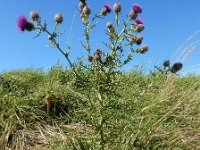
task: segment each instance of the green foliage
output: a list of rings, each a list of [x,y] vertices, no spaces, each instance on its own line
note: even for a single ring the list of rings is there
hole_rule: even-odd
[[[78,64],[76,69],[78,73],[86,76],[86,79],[80,78],[77,82],[77,78],[73,76],[73,70],[66,68],[66,69],[59,65],[52,67],[47,74],[46,72],[29,70],[8,72],[1,75],[0,94],[0,145],[1,149],[9,148],[12,149],[64,149],[100,149],[102,144],[100,143],[102,130],[101,124],[103,127],[103,137],[105,149],[197,149],[200,147],[199,142],[199,121],[200,105],[199,98],[200,84],[198,76],[188,76],[184,77],[168,76],[157,74],[146,76],[138,72],[121,73],[116,75],[117,87],[114,94],[108,89],[108,93],[100,97],[91,89],[96,83],[85,84],[87,78],[95,74],[80,67],[79,69]],[[52,95],[56,96],[56,108],[62,108],[68,111],[60,112],[56,109],[57,114],[53,112],[48,114],[46,109],[45,96],[47,91],[51,91]],[[104,103],[104,107],[100,109],[101,105],[99,99],[109,94],[109,96]],[[85,88],[81,85],[87,85]]]

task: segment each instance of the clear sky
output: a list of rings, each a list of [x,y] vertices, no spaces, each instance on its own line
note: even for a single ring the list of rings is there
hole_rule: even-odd
[[[143,65],[147,70],[151,68],[155,65],[161,65],[164,60],[169,59],[173,61],[182,61],[184,65],[183,72],[184,73],[195,71],[196,72],[200,72],[199,62],[200,64],[200,49],[199,45],[200,33],[198,33],[184,45],[181,44],[192,35],[200,30],[200,0],[116,0],[87,0],[88,5],[92,8],[92,13],[97,13],[100,11],[104,4],[109,4],[112,6],[115,2],[119,2],[122,6],[123,10],[121,14],[125,16],[129,11],[133,3],[138,3],[143,7],[143,12],[140,16],[144,21],[145,25],[145,29],[142,34],[144,37],[143,43],[149,44],[149,51],[144,55],[135,55],[133,58],[133,62],[126,67],[130,68],[136,65]],[[83,26],[80,21],[79,14],[77,7],[79,0],[17,0],[1,0],[0,11],[1,17],[0,39],[1,43],[0,54],[0,72],[8,71],[14,69],[21,69],[30,67],[47,69],[56,64],[58,60],[64,65],[68,65],[63,57],[56,49],[52,49],[47,47],[48,44],[47,35],[43,33],[40,37],[33,39],[36,34],[35,32],[19,32],[16,27],[16,20],[19,15],[24,15],[28,17],[31,10],[36,10],[42,18],[47,20],[48,26],[51,30],[53,27],[53,18],[56,12],[62,13],[64,17],[64,22],[59,31],[65,30],[65,34],[60,39],[64,48],[68,41],[71,46],[72,51],[69,57],[73,60],[82,54],[85,58],[86,54],[80,43],[83,31]],[[96,30],[93,30],[91,41],[93,49],[101,48],[102,44],[102,40],[105,40],[105,27],[106,22],[112,20],[113,14],[109,14],[99,25]],[[186,52],[192,48],[195,47],[194,51],[184,60],[185,53],[180,58],[179,56],[185,47],[190,47],[184,52]]]

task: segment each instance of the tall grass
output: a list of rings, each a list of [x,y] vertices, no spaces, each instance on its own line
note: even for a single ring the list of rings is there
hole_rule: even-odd
[[[1,74],[0,91],[0,149],[35,149],[54,150],[77,149],[100,149],[101,143],[99,132],[94,125],[98,123],[100,115],[98,109],[99,108],[96,95],[90,92],[90,84],[86,84],[88,75],[80,81],[73,77],[72,70],[57,66],[50,69],[48,73],[33,70],[13,71]],[[157,73],[150,75],[144,75],[139,72],[131,72],[122,74],[117,76],[118,88],[115,94],[110,93],[109,101],[105,102],[104,111],[104,117],[106,121],[104,124],[105,143],[105,149],[121,150],[138,149],[200,149],[200,99],[200,77],[191,75],[183,77],[171,76],[167,77],[161,74]],[[47,92],[51,93],[52,102],[53,108],[47,112]],[[88,74],[80,68],[76,70],[81,74]]]

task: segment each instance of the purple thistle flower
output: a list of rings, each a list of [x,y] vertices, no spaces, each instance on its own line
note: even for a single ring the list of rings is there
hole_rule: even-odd
[[[136,18],[135,21],[137,24],[144,24],[143,20],[139,19],[141,18]]]
[[[93,61],[93,55],[92,57],[89,53],[87,56],[88,61],[91,62]]]
[[[19,31],[24,31],[26,28],[27,22],[27,18],[24,16],[19,16],[17,20],[17,27]]]
[[[109,13],[110,13],[112,9],[111,8],[108,4],[105,4],[104,6],[106,9],[108,14]]]
[[[137,13],[142,13],[142,9],[140,5],[138,4],[134,4],[133,6],[133,10]]]

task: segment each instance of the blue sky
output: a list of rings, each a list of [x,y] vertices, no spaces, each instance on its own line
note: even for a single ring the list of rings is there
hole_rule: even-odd
[[[200,30],[200,0],[127,0],[87,0],[88,4],[92,9],[93,14],[99,12],[105,3],[112,5],[116,2],[119,2],[122,6],[123,11],[121,14],[125,16],[129,11],[133,3],[138,3],[143,7],[143,12],[140,16],[144,21],[145,25],[145,29],[142,34],[144,37],[144,43],[149,45],[149,51],[144,55],[134,55],[133,60],[126,68],[131,68],[137,65],[143,65],[147,71],[153,68],[154,65],[161,65],[164,60],[169,59],[174,62],[179,61],[183,62],[184,66],[182,73],[195,72],[199,73],[200,69],[199,65],[200,61],[200,52],[199,45],[200,33],[197,32]],[[0,39],[1,43],[0,54],[0,72],[16,69],[22,69],[31,67],[36,69],[40,68],[47,69],[56,64],[59,60],[64,66],[68,65],[62,55],[55,49],[47,48],[48,42],[46,34],[41,34],[41,36],[35,39],[32,38],[36,35],[36,32],[19,32],[16,28],[16,20],[19,15],[24,15],[28,17],[31,10],[36,10],[42,18],[47,20],[49,29],[52,30],[54,24],[53,19],[55,13],[59,12],[63,14],[64,18],[64,22],[60,28],[60,31],[65,30],[65,34],[59,39],[63,47],[66,47],[67,40],[71,47],[70,57],[72,60],[81,55],[86,56],[85,50],[80,46],[80,39],[82,38],[83,26],[80,21],[79,14],[77,7],[79,0],[65,0],[60,1],[56,0],[19,0],[15,1],[11,0],[1,0],[0,10],[1,18]],[[102,40],[106,40],[105,29],[105,25],[107,21],[112,21],[114,15],[112,13],[101,22],[95,31],[93,30],[91,37],[91,43],[94,50],[102,47]],[[194,46],[195,48],[193,52],[183,61],[185,55]],[[184,44],[182,43],[196,32],[196,34]],[[188,48],[182,56],[181,53],[187,46]]]

